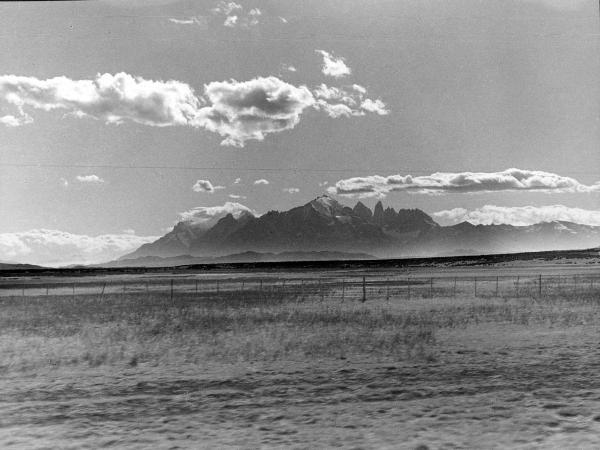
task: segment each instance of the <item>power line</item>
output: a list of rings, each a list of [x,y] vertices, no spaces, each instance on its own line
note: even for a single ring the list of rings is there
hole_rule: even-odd
[[[242,167],[220,166],[187,166],[165,165],[123,165],[101,164],[62,164],[40,163],[12,163],[0,162],[0,167],[35,168],[67,168],[86,169],[93,168],[97,169],[134,170],[194,170],[198,171],[203,170],[208,171],[212,170],[217,171],[266,172],[338,173],[361,172],[376,172],[389,173],[401,170],[408,173],[425,174],[430,174],[436,172],[462,172],[465,170],[455,170],[449,169],[439,170],[433,169],[425,170],[421,169],[405,168],[396,169],[367,167],[357,168],[320,168],[298,167]],[[598,171],[560,171],[563,173],[577,175],[597,175]]]

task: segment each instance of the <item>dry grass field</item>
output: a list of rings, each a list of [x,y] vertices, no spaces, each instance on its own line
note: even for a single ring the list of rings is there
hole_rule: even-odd
[[[297,273],[283,284],[283,274],[271,274],[270,283],[247,278],[241,291],[239,277],[222,279],[217,292],[213,283],[189,284],[175,291],[151,289],[137,279],[138,288],[80,289],[73,295],[67,282],[45,295],[43,287],[29,280],[27,293],[17,290],[0,298],[0,448],[258,448],[281,447],[304,448],[346,447],[351,448],[597,448],[600,444],[600,300],[593,277],[550,278],[540,291],[534,275],[515,285],[514,277],[489,277],[476,288],[469,277],[439,279],[399,277],[390,284],[388,274],[370,274],[364,303],[361,276],[340,284],[339,273],[306,284]]]

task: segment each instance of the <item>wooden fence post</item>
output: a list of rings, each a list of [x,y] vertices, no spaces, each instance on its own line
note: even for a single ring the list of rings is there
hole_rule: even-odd
[[[457,279],[457,277],[454,277],[453,292],[453,297],[456,297]]]
[[[198,292],[198,281],[196,278],[195,283],[195,291],[197,295]]]
[[[538,295],[540,299],[542,296],[542,274],[539,274],[539,278]]]
[[[46,285],[46,296],[50,295],[49,294],[49,287],[50,286]]]
[[[362,301],[363,303],[366,302],[366,280],[365,276],[363,276],[362,289]]]
[[[72,295],[74,298],[75,294],[75,283],[73,283],[72,288]]]
[[[519,290],[520,276],[517,276],[516,289],[516,296],[518,299],[519,295]]]
[[[407,293],[407,299],[410,300],[411,300],[411,294],[410,283],[410,279],[408,278],[406,279]]]
[[[390,297],[390,289],[389,284],[390,282],[388,277],[386,280],[386,301],[390,302],[389,301]]]
[[[477,297],[477,277],[474,277],[474,296]]]
[[[343,278],[342,283],[342,300],[340,301],[344,302],[345,298],[345,281]]]
[[[498,297],[499,289],[499,278],[497,275],[496,280],[496,289],[495,296]]]
[[[216,283],[216,292],[218,296],[220,289],[219,283],[219,281],[217,278]]]
[[[319,281],[320,299],[322,303],[324,300],[324,291],[321,279],[319,277]]]
[[[429,297],[432,298],[433,298],[433,277],[430,277],[430,288]]]
[[[170,281],[170,299],[172,303],[173,301],[173,297],[174,281],[172,278]]]

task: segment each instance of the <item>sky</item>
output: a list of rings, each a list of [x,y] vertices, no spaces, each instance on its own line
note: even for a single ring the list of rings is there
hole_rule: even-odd
[[[164,234],[192,211],[215,212],[248,209],[257,214],[292,208],[325,193],[350,206],[359,200],[371,207],[378,201],[395,208],[421,208],[445,225],[461,222],[527,224],[547,220],[566,220],[600,226],[600,30],[597,0],[425,0],[419,1],[377,0],[238,1],[100,0],[87,2],[0,2],[0,31],[4,49],[0,59],[0,260],[57,265],[110,260]]]

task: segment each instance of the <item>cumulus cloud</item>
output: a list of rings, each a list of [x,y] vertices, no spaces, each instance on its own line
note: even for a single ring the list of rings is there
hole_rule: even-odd
[[[563,221],[595,226],[600,226],[600,211],[569,207],[562,205],[507,207],[492,205],[487,205],[473,210],[469,210],[462,208],[457,208],[435,212],[432,216],[445,224],[454,224],[466,221],[476,225],[507,224],[518,226],[530,225],[542,222]]]
[[[573,178],[547,172],[512,168],[501,172],[461,172],[457,173],[445,172],[438,172],[427,176],[393,175],[385,177],[377,175],[362,177],[355,177],[341,180],[328,189],[329,193],[341,195],[355,195],[365,197],[382,197],[391,192],[408,192],[424,194],[463,193],[473,193],[503,191],[533,191],[547,193],[575,193],[600,192],[600,182],[593,185],[585,185]]]
[[[356,116],[364,116],[367,112],[381,115],[386,115],[390,113],[385,104],[379,99],[373,100],[364,96],[367,92],[366,88],[356,84],[348,89],[330,86],[323,83],[312,90],[316,100],[315,104],[315,108],[322,110],[332,118]]]
[[[245,206],[236,202],[226,202],[223,206],[201,207],[196,207],[184,212],[180,213],[178,219],[179,221],[205,229],[209,228],[216,224],[220,219],[230,214],[232,214],[234,218],[238,218],[243,214],[250,214],[253,216],[257,216],[256,212]]]
[[[66,179],[61,177],[59,180],[59,182],[63,188],[68,188],[69,186],[69,181]]]
[[[244,8],[240,3],[222,1],[210,11],[215,15],[224,18],[223,25],[230,28],[238,27],[247,28],[255,26],[259,24],[259,18],[262,14],[262,11],[258,8],[252,8],[246,13],[244,12]]]
[[[221,144],[242,147],[249,140],[262,140],[269,134],[292,129],[299,123],[302,114],[308,108],[323,111],[331,117],[360,116],[366,113],[387,114],[385,104],[379,99],[373,100],[366,97],[366,89],[356,84],[347,89],[320,85],[312,91],[304,85],[296,86],[273,76],[256,78],[241,82],[234,80],[207,83],[201,95],[196,95],[193,88],[180,81],[147,80],[124,73],[98,74],[93,80],[74,80],[64,77],[58,77],[42,80],[36,78],[11,75],[0,76],[0,106],[13,106],[18,115],[5,115],[0,122],[7,126],[23,125],[34,121],[23,108],[31,108],[46,111],[61,111],[71,117],[89,117],[113,124],[119,124],[127,121],[150,126],[187,126],[205,129],[223,136]]]
[[[328,52],[324,50],[314,50],[318,53],[322,55],[323,61],[321,69],[323,74],[337,78],[343,77],[351,74],[351,69],[345,64],[345,59],[341,57],[337,57]]]
[[[257,179],[259,180],[255,180],[253,184],[256,185],[268,185],[271,183],[268,180],[264,179]]]
[[[201,192],[214,193],[215,190],[225,189],[225,187],[223,186],[213,186],[213,184],[208,180],[197,180],[195,184],[193,185],[192,190],[196,192]]]
[[[136,249],[143,244],[158,239],[158,236],[137,236],[131,233],[117,234],[109,234],[94,236],[75,234],[63,231],[43,229],[35,229],[27,231],[11,233],[0,233],[0,253],[5,260],[52,266],[60,266],[72,264],[90,264],[109,261],[117,258]]]
[[[201,105],[201,100],[194,94],[194,90],[186,84],[178,81],[157,81],[147,80],[124,73],[112,74],[98,74],[94,80],[72,80],[66,77],[58,77],[42,80],[32,77],[9,75],[0,75],[0,99],[6,103],[15,106],[21,115],[19,120],[32,121],[24,118],[23,107],[29,107],[46,111],[61,110],[78,117],[92,117],[110,123],[117,124],[127,120],[146,125],[155,126],[188,125],[195,118]]]
[[[283,191],[290,194],[294,194],[299,192],[300,190],[299,188],[291,187],[289,188],[284,188]]]
[[[229,198],[234,199],[247,199],[247,196],[234,194],[229,194]]]
[[[236,178],[233,183],[234,184],[239,184],[241,182],[241,178]]]
[[[242,147],[247,140],[263,140],[265,135],[291,129],[298,124],[303,111],[314,104],[314,99],[307,86],[295,86],[270,75],[270,77],[258,78],[244,82],[234,81],[212,82],[205,86],[205,94],[211,106],[202,108],[196,120],[197,124],[224,137],[222,144]]]
[[[91,175],[77,175],[75,178],[76,181],[81,183],[88,184],[101,184],[105,182],[106,181],[102,178],[94,174],[89,174]],[[68,183],[64,186],[68,186]]]

